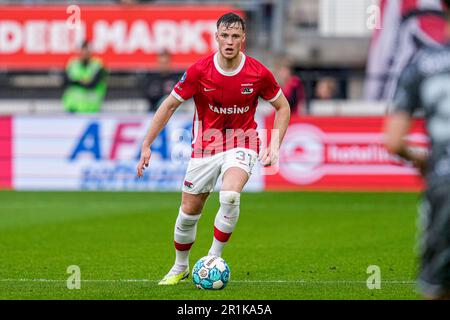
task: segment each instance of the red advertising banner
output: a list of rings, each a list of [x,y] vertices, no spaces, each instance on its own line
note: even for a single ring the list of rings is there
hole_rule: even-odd
[[[423,182],[414,168],[400,159],[388,153],[384,146],[383,123],[385,118],[379,117],[360,117],[356,118],[336,117],[306,117],[302,118],[293,118],[290,125],[280,152],[280,164],[278,174],[266,176],[266,190],[344,190],[367,191],[419,191],[423,186]],[[408,143],[413,147],[425,149],[428,143],[423,121],[416,121],[408,138]],[[273,118],[269,117],[266,123],[267,128],[272,128]]]
[[[224,6],[114,6],[64,5],[46,6],[0,6],[0,68],[13,69],[62,69],[84,39],[90,40],[95,54],[103,59],[109,69],[150,69],[156,67],[158,51],[167,50],[173,55],[173,68],[183,69],[200,58],[215,51],[217,47],[215,39],[216,21],[223,14],[231,11],[242,14],[230,7]]]
[[[2,117],[0,115],[0,190],[5,188],[10,189],[12,186],[12,120],[10,116]]]

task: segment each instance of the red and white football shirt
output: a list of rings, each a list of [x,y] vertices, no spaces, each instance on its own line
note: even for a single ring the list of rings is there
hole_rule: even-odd
[[[243,147],[254,150],[259,154],[259,146],[260,142],[256,132],[257,124],[254,118],[259,97],[270,102],[275,101],[282,92],[272,73],[262,64],[258,61],[241,53],[241,62],[237,69],[231,72],[224,71],[218,64],[218,52],[205,57],[191,66],[175,86],[171,94],[182,102],[194,97],[195,109],[193,128],[192,157],[199,157],[208,156],[237,147]]]

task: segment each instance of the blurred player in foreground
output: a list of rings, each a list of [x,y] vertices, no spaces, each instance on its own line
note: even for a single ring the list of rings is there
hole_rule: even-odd
[[[426,299],[450,299],[450,293],[450,10],[447,8],[447,23],[446,27],[449,43],[439,48],[431,48],[421,51],[402,74],[399,83],[393,102],[393,113],[387,118],[386,127],[386,144],[389,151],[413,163],[420,171],[426,180],[427,186],[420,212],[422,228],[421,232],[420,251],[421,264],[418,283],[419,289]],[[417,110],[424,112],[427,130],[430,137],[431,151],[428,157],[423,153],[414,152],[407,145],[405,138],[409,131],[413,114]],[[450,0],[446,0],[446,4],[450,9]]]
[[[289,104],[271,72],[259,62],[241,52],[241,47],[245,41],[245,21],[239,16],[233,13],[227,13],[217,21],[216,39],[219,48],[218,52],[198,61],[189,68],[155,114],[142,146],[141,158],[137,166],[137,176],[142,176],[144,170],[149,164],[151,154],[150,147],[159,133],[182,102],[194,97],[195,111],[193,129],[192,154],[182,189],[182,200],[175,226],[174,241],[176,252],[175,264],[161,281],[159,285],[173,285],[189,276],[189,252],[196,237],[197,222],[200,218],[203,207],[219,176],[223,174],[220,196],[220,207],[215,219],[213,242],[208,254],[220,256],[236,225],[239,216],[240,194],[249,178],[260,151],[260,142],[256,129],[257,125],[254,118],[259,96],[269,101],[277,111],[273,129],[278,131],[278,139],[272,138],[270,145],[259,158],[264,166],[276,164],[278,160],[278,150],[288,126],[290,115]]]

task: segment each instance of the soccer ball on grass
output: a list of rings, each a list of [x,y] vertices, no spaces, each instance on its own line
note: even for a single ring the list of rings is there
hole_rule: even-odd
[[[194,266],[192,273],[192,277],[193,281],[197,288],[201,289],[216,290],[225,288],[229,280],[230,276],[230,270],[225,260],[220,257],[214,256],[205,256],[198,260]]]

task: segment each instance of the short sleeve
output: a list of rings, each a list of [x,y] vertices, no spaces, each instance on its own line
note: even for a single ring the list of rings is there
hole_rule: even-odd
[[[268,69],[264,67],[262,74],[262,81],[263,85],[261,90],[260,95],[263,99],[269,102],[274,102],[281,95],[282,91],[279,85],[275,79],[272,73]]]
[[[183,74],[181,78],[175,86],[171,93],[173,96],[181,102],[188,100],[193,97],[197,90],[199,76],[199,72],[196,64],[194,64]]]
[[[420,108],[420,101],[419,90],[420,76],[415,63],[405,68],[400,77],[397,86],[392,103],[391,112],[406,112],[412,115],[416,109]]]

